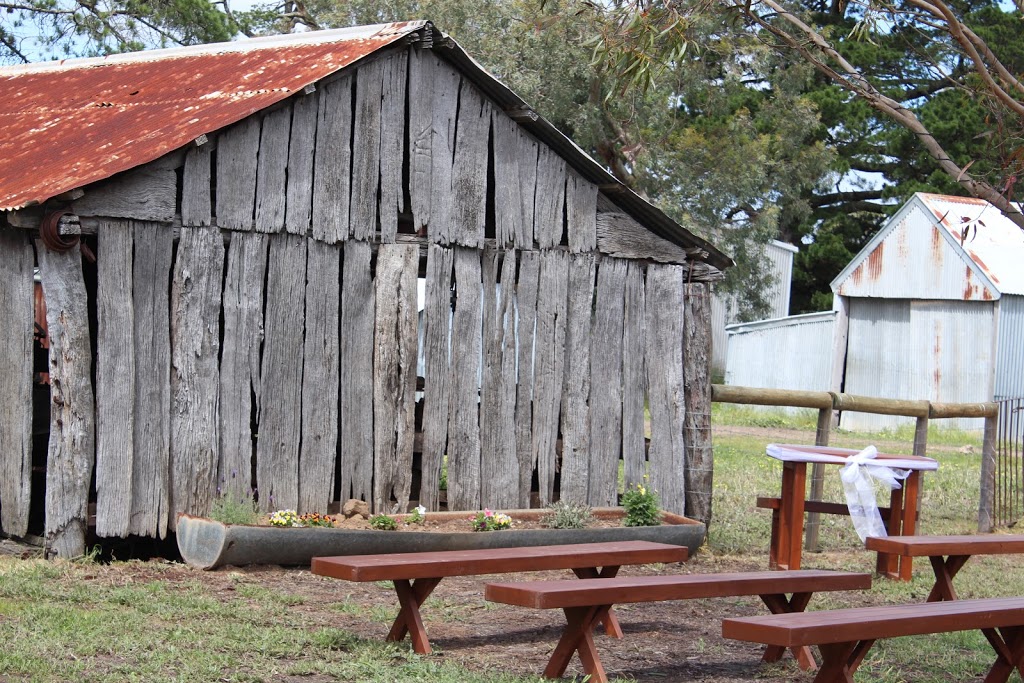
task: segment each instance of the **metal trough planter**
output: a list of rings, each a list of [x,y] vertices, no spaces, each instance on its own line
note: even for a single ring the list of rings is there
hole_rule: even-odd
[[[687,546],[691,557],[703,542],[706,530],[703,523],[663,511],[663,525],[650,527],[600,527],[580,529],[515,529],[486,532],[430,532],[359,530],[335,528],[287,528],[264,526],[228,525],[205,518],[182,514],[178,517],[176,531],[179,550],[185,562],[197,568],[212,569],[227,565],[271,564],[278,565],[309,565],[313,556],[326,556],[430,551],[587,543],[629,540],[644,540]],[[525,521],[542,517],[547,510],[504,510],[516,520]],[[468,512],[428,512],[430,519],[445,518],[466,519],[474,513]],[[596,508],[593,515],[600,518],[622,518],[622,508]]]

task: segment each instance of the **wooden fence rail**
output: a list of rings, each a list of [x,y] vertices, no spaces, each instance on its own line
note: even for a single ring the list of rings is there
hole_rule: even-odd
[[[959,418],[985,418],[984,426],[978,523],[978,532],[989,532],[993,526],[993,506],[995,481],[996,441],[999,407],[997,402],[971,403],[934,403],[924,400],[903,400],[861,396],[834,392],[820,392],[757,388],[714,384],[712,388],[711,402],[816,409],[818,413],[815,445],[827,446],[836,412],[849,411],[911,417],[916,418],[913,455],[926,456],[929,421],[936,419]],[[808,513],[805,548],[816,552],[818,545],[819,514]],[[815,464],[812,469],[810,500],[821,500],[823,492],[824,468],[823,464]]]

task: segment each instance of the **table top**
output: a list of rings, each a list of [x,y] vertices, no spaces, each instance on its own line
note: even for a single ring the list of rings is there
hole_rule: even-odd
[[[864,544],[868,550],[886,552],[910,557],[915,556],[938,556],[1024,553],[1024,534],[1013,535],[997,534],[975,534],[977,535],[912,536],[869,537]]]
[[[618,541],[610,542],[483,549],[321,557],[313,557],[310,570],[315,574],[354,581],[398,580],[560,569],[577,569],[640,564],[682,562],[688,558],[688,549],[684,546],[644,541]]]
[[[769,444],[766,450],[768,456],[782,461],[791,462],[837,464],[842,465],[847,464],[848,458],[861,452],[861,450],[809,445],[777,444]],[[938,470],[938,461],[932,458],[921,456],[878,453],[876,457],[872,459],[876,465],[904,469],[928,471]]]

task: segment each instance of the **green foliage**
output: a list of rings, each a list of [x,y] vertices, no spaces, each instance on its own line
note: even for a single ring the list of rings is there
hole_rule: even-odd
[[[299,516],[299,525],[306,527],[319,527],[330,528],[334,527],[334,520],[329,516],[318,513],[305,513]]]
[[[270,516],[269,521],[272,526],[279,527],[293,527],[302,526],[299,520],[299,517],[295,510],[287,509],[274,511]]]
[[[208,515],[210,519],[226,524],[255,525],[260,520],[256,502],[251,495],[233,494],[223,491],[213,502]]]
[[[471,529],[478,532],[495,531],[505,530],[511,528],[512,522],[512,518],[504,513],[496,512],[489,509],[485,509],[474,516],[470,521]]]
[[[583,503],[570,501],[562,499],[551,504],[548,508],[548,513],[543,517],[542,522],[547,527],[559,529],[577,529],[586,528],[593,520],[592,507]]]
[[[426,508],[421,505],[414,508],[408,519],[408,523],[421,525],[425,522]]]
[[[631,487],[628,487],[621,497],[621,504],[626,512],[624,526],[630,527],[653,526],[661,525],[661,515],[659,509],[659,500],[656,492],[643,484],[638,483]]]
[[[381,513],[370,517],[369,521],[371,528],[378,530],[388,530],[390,531],[397,530],[398,526],[397,521],[392,517],[386,514]]]

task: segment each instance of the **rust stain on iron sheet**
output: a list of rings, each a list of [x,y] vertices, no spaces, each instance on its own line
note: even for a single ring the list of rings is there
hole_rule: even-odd
[[[205,134],[228,126],[289,96],[422,27],[423,21],[388,25],[368,34],[339,33],[337,39],[257,41],[163,51],[106,59],[71,60],[62,63],[0,69],[0,126],[5,131],[0,143],[0,210],[20,208],[154,160]]]
[[[885,241],[883,239],[877,246],[868,257],[866,264],[867,270],[867,274],[870,280],[874,281],[878,279],[882,273],[884,262]]]

